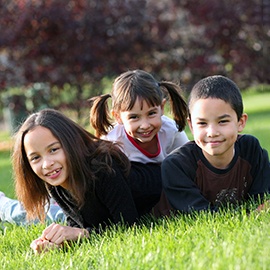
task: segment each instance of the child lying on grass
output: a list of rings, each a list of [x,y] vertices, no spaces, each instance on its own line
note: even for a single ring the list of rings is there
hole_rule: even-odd
[[[244,128],[248,117],[243,111],[243,104],[240,90],[234,82],[224,76],[210,76],[199,81],[192,89],[189,100],[189,108],[190,114],[188,120],[189,125],[194,137],[194,141],[188,143],[176,150],[162,162],[162,180],[166,196],[173,209],[186,213],[191,211],[210,210],[215,211],[228,204],[237,204],[252,199],[259,202],[263,200],[265,194],[269,193],[270,183],[270,170],[268,152],[261,147],[258,140],[250,135],[240,135]],[[258,210],[266,207],[259,206]]]

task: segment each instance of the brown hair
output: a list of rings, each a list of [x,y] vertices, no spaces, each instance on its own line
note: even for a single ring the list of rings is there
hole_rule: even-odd
[[[15,180],[15,186],[17,197],[23,204],[27,212],[27,218],[32,219],[37,217],[44,222],[45,214],[44,207],[46,203],[49,203],[49,191],[50,185],[39,178],[32,170],[25,152],[24,145],[24,139],[26,134],[31,130],[38,126],[44,127],[50,130],[54,136],[58,139],[62,146],[66,156],[68,171],[68,179],[72,194],[79,207],[83,205],[85,200],[84,196],[89,188],[93,191],[97,173],[102,170],[109,174],[113,173],[112,166],[113,158],[122,168],[124,173],[128,174],[130,166],[129,160],[123,153],[116,143],[100,140],[67,117],[55,110],[49,109],[44,109],[37,113],[30,115],[22,125],[15,135],[15,140],[12,158]]]
[[[103,95],[97,97],[91,98],[90,123],[96,132],[96,136],[106,135],[113,127],[113,122],[109,115],[108,97],[112,97],[112,110],[116,112],[125,111],[132,109],[138,97],[141,101],[145,100],[149,106],[157,106],[161,105],[164,98],[169,99],[172,110],[173,116],[179,131],[183,130],[186,124],[186,120],[188,115],[188,110],[187,105],[181,94],[181,87],[172,82],[164,81],[159,82],[150,74],[141,70],[134,70],[123,73],[114,80],[112,93]]]

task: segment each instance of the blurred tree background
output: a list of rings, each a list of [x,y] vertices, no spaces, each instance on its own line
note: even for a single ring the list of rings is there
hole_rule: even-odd
[[[20,115],[20,120],[27,113],[46,107],[51,107],[72,112],[74,117],[78,122],[87,123],[88,105],[86,99],[102,93],[110,88],[112,80],[121,73],[130,69],[143,69],[151,73],[159,80],[164,79],[179,82],[187,92],[197,80],[208,75],[221,74],[230,77],[243,89],[253,85],[269,85],[270,47],[270,0],[147,0],[0,0],[0,93],[1,97],[0,108],[0,118],[8,114]]]

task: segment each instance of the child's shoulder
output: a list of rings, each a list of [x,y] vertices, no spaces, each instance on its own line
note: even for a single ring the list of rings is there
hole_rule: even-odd
[[[165,115],[163,115],[161,116],[162,122],[175,123],[175,121],[171,118]]]
[[[260,145],[259,141],[255,136],[248,134],[239,134],[237,139],[237,143],[240,143],[238,144],[248,146],[247,144],[250,144],[248,145],[252,147],[256,146],[259,146]]]
[[[167,116],[163,115],[162,114],[161,120],[162,118],[162,125],[161,129],[167,129],[165,130],[169,129],[177,131],[176,122],[172,119]]]
[[[190,158],[195,156],[196,158],[198,155],[198,154],[201,150],[196,144],[194,141],[190,141],[172,151],[169,156],[171,156],[173,158],[172,156],[180,156],[185,159],[186,158]]]
[[[170,153],[165,159],[162,164],[164,163],[165,165],[169,163],[173,163],[177,166],[183,168],[183,170],[190,171],[190,170],[194,172],[196,171],[197,165],[198,160],[200,159],[202,154],[200,154],[201,150],[196,144],[194,141],[190,141],[183,145],[183,146],[179,147]]]
[[[249,156],[249,155],[253,156],[258,152],[260,152],[262,148],[259,141],[255,136],[247,134],[240,135],[239,134],[236,143],[236,147],[238,147],[240,151],[240,155],[245,156]]]
[[[102,136],[102,139],[104,139],[112,141],[116,140],[116,142],[119,138],[123,138],[124,134],[125,136],[125,131],[123,125],[116,124],[112,130],[110,130],[108,134],[104,136]]]

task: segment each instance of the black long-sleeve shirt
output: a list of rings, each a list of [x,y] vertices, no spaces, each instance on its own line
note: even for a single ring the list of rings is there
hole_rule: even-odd
[[[50,187],[50,191],[51,195],[63,210],[67,218],[67,224],[70,226],[90,229],[96,229],[113,223],[124,222],[128,224],[133,224],[141,216],[150,212],[152,208],[158,201],[160,197],[162,187],[161,180],[161,169],[159,165],[155,164],[146,164],[131,162],[130,176],[126,179],[122,171],[116,163],[113,163],[113,169],[116,173],[109,176],[106,172],[100,171],[95,182],[94,189],[94,193],[90,190],[86,195],[86,199],[85,203],[81,209],[78,208],[69,192],[60,186],[54,187]]]
[[[235,145],[235,154],[227,169],[218,169],[212,166],[207,160],[203,154],[201,148],[198,147],[194,141],[188,143],[177,150],[166,158],[162,164],[162,178],[164,190],[169,202],[174,209],[184,212],[189,212],[193,210],[198,210],[217,209],[221,204],[240,202],[251,197],[255,198],[269,192],[270,188],[270,168],[268,154],[266,150],[262,149],[257,139],[250,135],[239,135]]]
[[[103,227],[112,223],[117,223],[122,221],[129,224],[135,222],[138,217],[138,213],[127,181],[123,174],[122,170],[116,165],[114,163],[113,168],[116,173],[109,176],[106,172],[99,172],[94,185],[94,193],[91,189],[86,194],[86,200],[83,206],[79,209],[72,198],[69,192],[60,186],[52,187],[49,189],[52,196],[63,210],[67,218],[67,222],[68,226],[92,229],[96,228]]]

